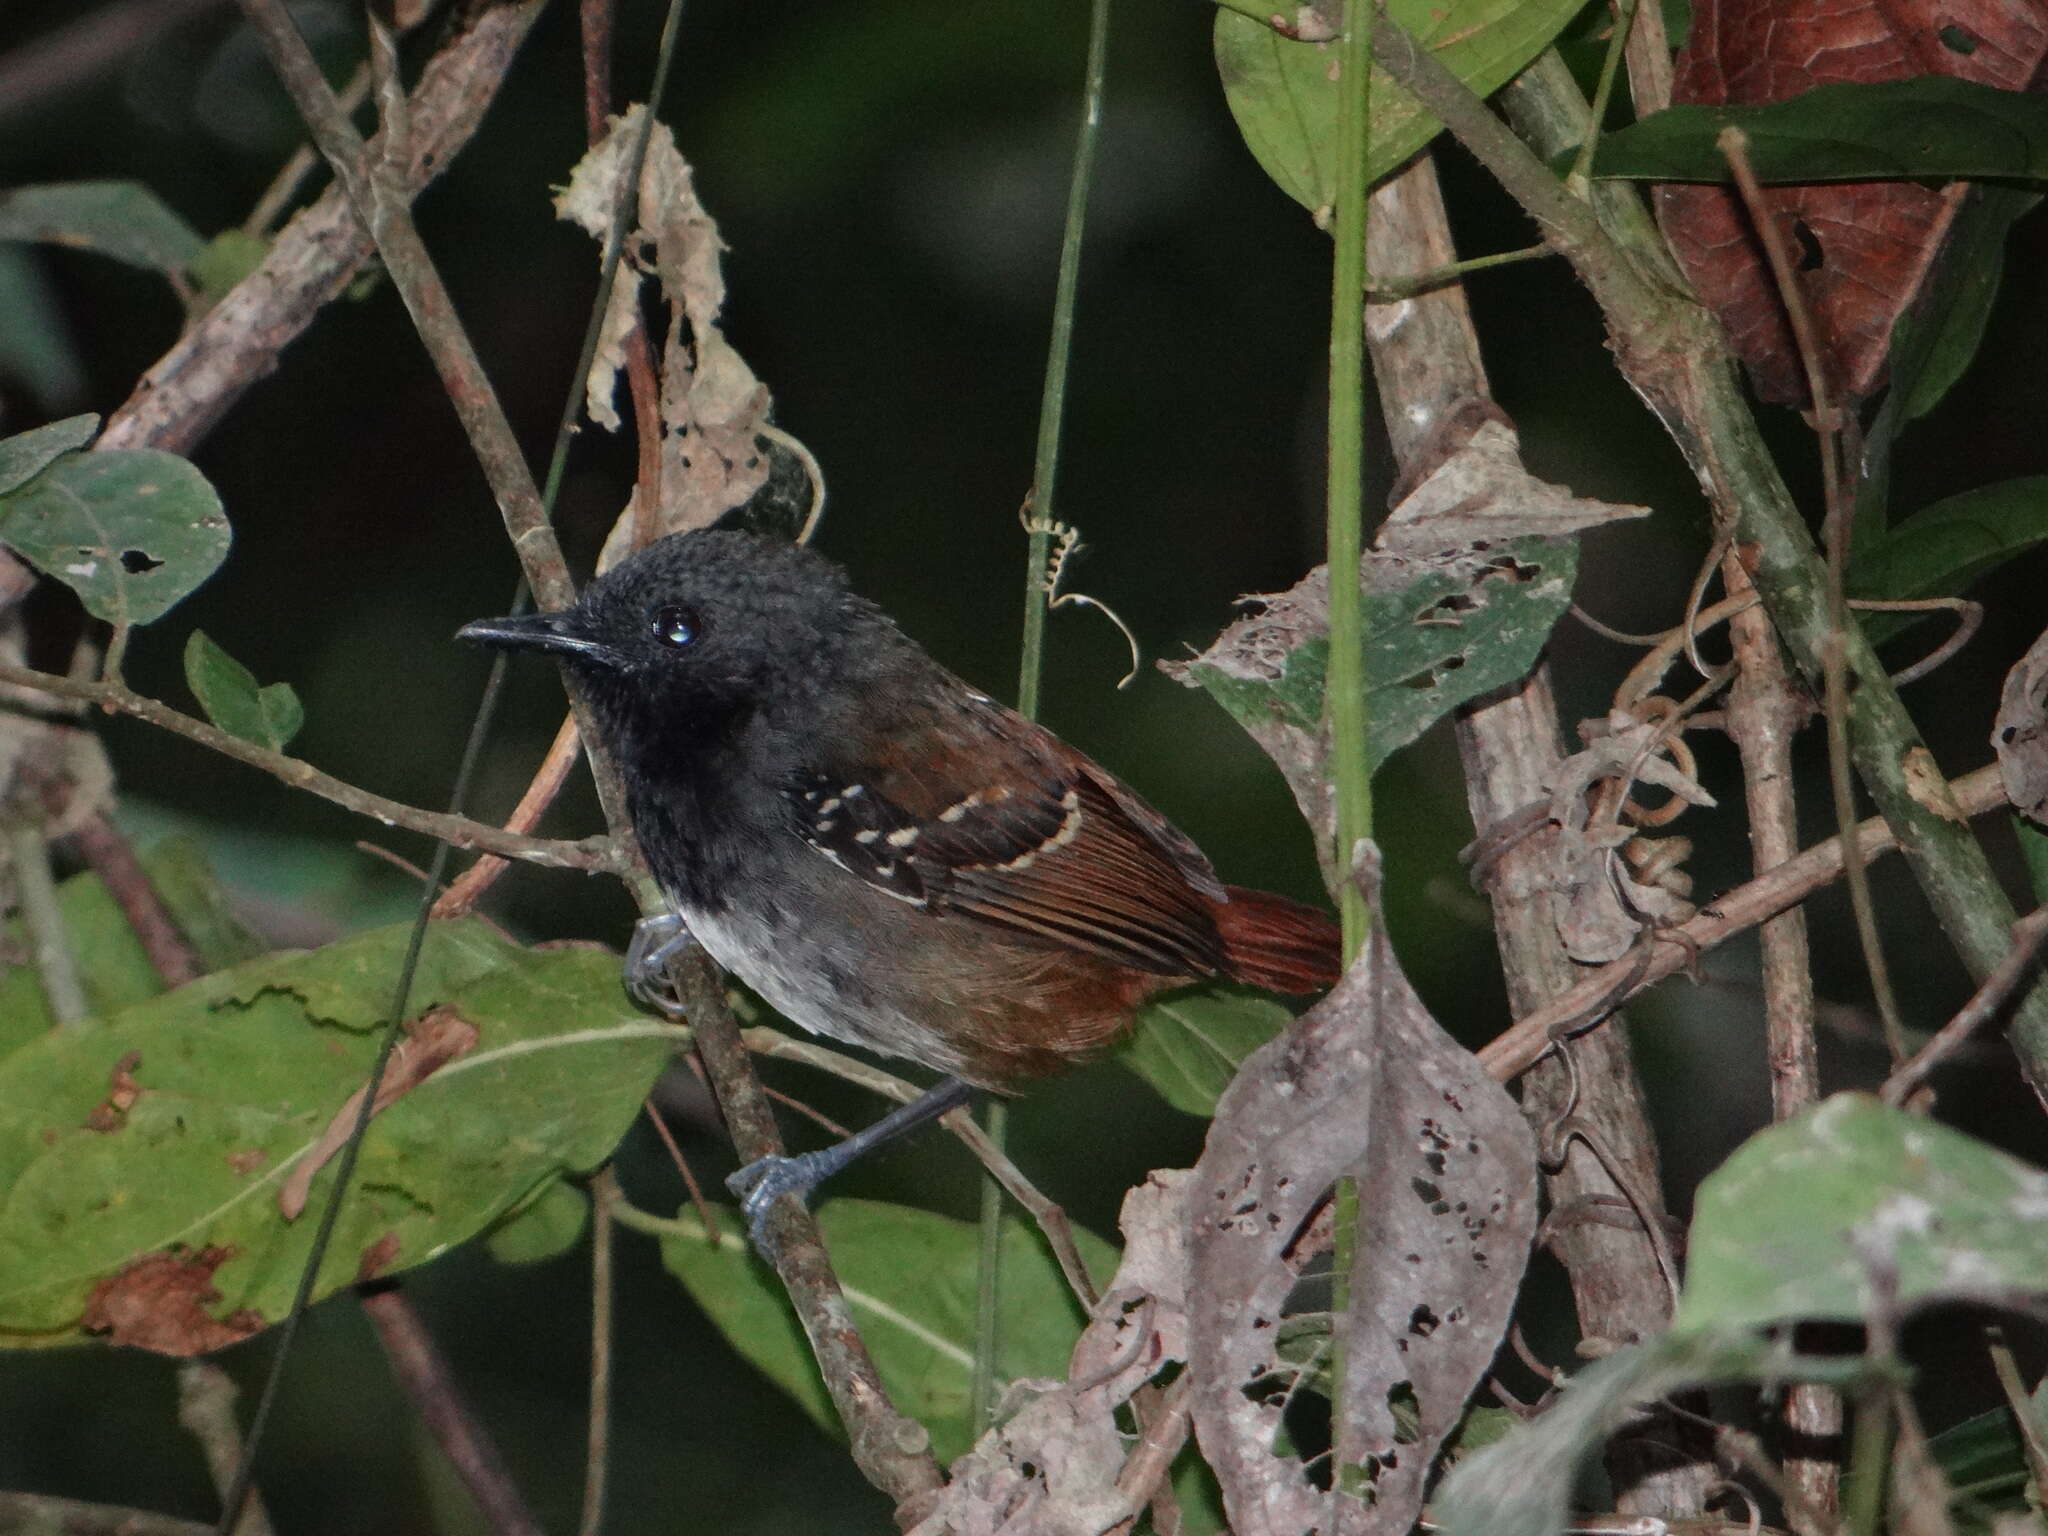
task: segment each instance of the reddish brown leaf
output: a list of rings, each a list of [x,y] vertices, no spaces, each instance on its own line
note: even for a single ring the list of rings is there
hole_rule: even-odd
[[[206,1308],[221,1299],[211,1280],[218,1267],[236,1254],[232,1247],[211,1247],[191,1253],[154,1252],[135,1260],[93,1288],[81,1320],[86,1331],[109,1333],[112,1342],[176,1356],[191,1356],[224,1347],[261,1330],[265,1321],[251,1309],[240,1309],[222,1318],[214,1318]]]
[[[1942,73],[2006,89],[2028,89],[2048,52],[2048,13],[2040,0],[1697,0],[1690,39],[1678,57],[1673,99],[1680,103],[1749,105],[1777,101],[1824,83],[1866,83]],[[1966,189],[1961,183],[1939,190],[1899,181],[1765,188],[1764,198],[1800,271],[1798,279],[1817,328],[1830,384],[1843,397],[1860,401],[1883,383],[1889,335],[1896,320],[1918,294]],[[1763,398],[1791,405],[1808,401],[1806,379],[1779,296],[1745,210],[1732,188],[1666,184],[1655,193],[1663,231],[1702,298],[1716,311]]]

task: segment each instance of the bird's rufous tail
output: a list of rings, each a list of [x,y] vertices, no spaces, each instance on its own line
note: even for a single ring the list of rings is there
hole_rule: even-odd
[[[1226,975],[1244,984],[1285,993],[1307,993],[1333,986],[1340,973],[1340,929],[1334,919],[1317,909],[1273,894],[1241,887],[1227,887],[1228,899],[1213,910],[1227,960]]]

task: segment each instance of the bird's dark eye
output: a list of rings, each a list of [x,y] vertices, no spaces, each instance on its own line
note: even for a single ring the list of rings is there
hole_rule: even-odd
[[[653,635],[662,644],[673,649],[681,649],[693,644],[699,637],[702,627],[697,611],[687,606],[679,604],[665,604],[653,610],[650,623]]]

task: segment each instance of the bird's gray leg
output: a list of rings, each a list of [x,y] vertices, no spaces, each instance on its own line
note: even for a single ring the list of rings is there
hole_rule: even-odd
[[[765,1236],[766,1217],[776,1200],[786,1193],[804,1200],[812,1189],[868,1152],[915,1129],[970,1101],[975,1089],[960,1079],[948,1077],[913,1101],[904,1104],[876,1122],[833,1146],[795,1156],[771,1155],[745,1165],[727,1179],[727,1189],[740,1198],[754,1246],[766,1256],[770,1252]]]
[[[672,911],[645,917],[636,924],[624,958],[623,981],[630,996],[641,1005],[673,1018],[683,1012],[668,977],[669,967],[699,947],[682,916]]]

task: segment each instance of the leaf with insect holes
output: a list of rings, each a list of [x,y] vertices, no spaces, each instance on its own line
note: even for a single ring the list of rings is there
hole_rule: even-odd
[[[61,455],[84,448],[97,432],[101,418],[96,414],[87,413],[66,418],[0,440],[0,496],[7,495],[40,473]]]
[[[96,1323],[114,1339],[177,1354],[226,1342],[285,1315],[335,1174],[331,1162],[317,1177],[309,1210],[294,1222],[280,1214],[278,1192],[364,1081],[412,926],[399,923],[311,951],[271,953],[88,1023],[42,1036],[0,1059],[0,1347],[75,1344]],[[617,957],[591,948],[525,950],[476,920],[431,924],[410,995],[413,1010],[448,1010],[471,1030],[469,1048],[422,1077],[374,1118],[315,1295],[351,1284],[366,1261],[383,1274],[415,1266],[484,1231],[564,1172],[590,1168],[610,1153],[674,1048],[678,1030],[637,1014],[619,986]]]
[[[0,497],[0,541],[48,575],[72,588],[90,614],[119,626],[150,623],[192,592],[218,568],[228,551],[232,535],[216,491],[189,461],[158,449],[126,449],[61,455],[30,480]]]
[[[22,187],[0,194],[0,240],[38,241],[91,250],[141,268],[180,275],[200,252],[205,243],[193,228],[146,186],[133,181],[99,180]]]
[[[294,690],[284,682],[259,686],[253,674],[199,630],[192,631],[183,654],[187,683],[211,722],[236,737],[274,751],[281,751],[296,734],[304,722],[304,710]]]
[[[1571,540],[1520,538],[1433,555],[1372,551],[1363,560],[1367,626],[1363,637],[1369,771],[1462,703],[1526,674],[1570,601],[1578,551]],[[1327,574],[1320,567],[1287,593],[1256,599],[1262,610],[1234,623],[1200,656],[1164,669],[1189,686],[1201,685],[1227,709],[1279,765],[1305,815],[1327,846],[1336,826],[1326,767],[1323,697],[1329,652]]]
[[[1337,43],[1282,37],[1270,24],[1271,11],[1261,5],[1252,15],[1235,8],[1219,8],[1214,26],[1214,50],[1226,100],[1249,150],[1281,189],[1315,214],[1332,206],[1336,189]],[[1478,96],[1490,95],[1523,70],[1581,8],[1572,0],[1390,0],[1386,14]],[[1441,125],[1404,87],[1376,71],[1370,85],[1368,180],[1376,180],[1398,167],[1440,131]]]
[[[942,1464],[964,1452],[975,1438],[970,1416],[979,1238],[975,1225],[903,1206],[839,1198],[823,1204],[817,1216],[856,1323],[897,1406],[924,1424]],[[737,1349],[788,1394],[829,1434],[843,1432],[785,1291],[772,1271],[753,1257],[737,1212],[721,1207],[719,1240],[704,1235],[695,1213],[686,1207],[676,1221],[691,1233],[662,1239],[663,1262]],[[1012,1380],[1063,1376],[1083,1318],[1041,1236],[1025,1222],[1003,1224],[999,1391]],[[1110,1275],[1117,1261],[1112,1246],[1078,1228],[1073,1233],[1084,1261],[1097,1277]]]

